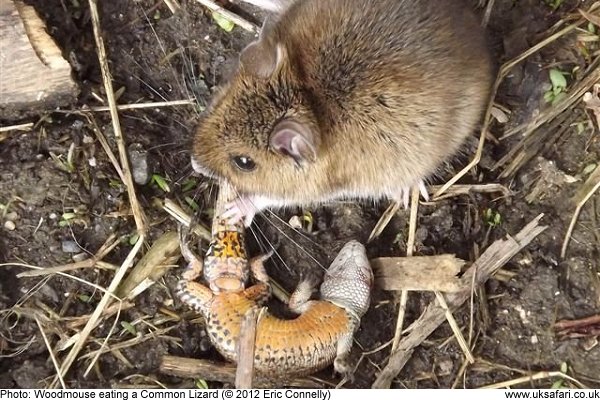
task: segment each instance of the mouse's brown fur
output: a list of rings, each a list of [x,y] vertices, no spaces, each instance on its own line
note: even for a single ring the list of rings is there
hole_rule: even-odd
[[[295,0],[284,13],[265,26],[261,38],[241,53],[239,70],[217,96],[197,130],[193,152],[194,163],[202,170],[227,179],[243,194],[268,199],[263,205],[287,205],[316,203],[344,197],[400,199],[405,190],[432,175],[441,164],[457,152],[462,142],[478,125],[489,96],[492,80],[492,68],[484,34],[473,14],[458,0]],[[236,156],[250,157],[256,166],[248,173],[238,168],[233,160]]]

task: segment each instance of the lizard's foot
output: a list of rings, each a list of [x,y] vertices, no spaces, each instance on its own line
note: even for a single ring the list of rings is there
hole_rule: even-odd
[[[179,224],[178,228],[178,232],[180,244],[180,249],[182,254],[184,258],[188,264],[185,270],[182,275],[183,280],[192,281],[196,279],[202,275],[203,267],[202,259],[201,261],[189,247],[188,235],[189,233],[189,228]]]

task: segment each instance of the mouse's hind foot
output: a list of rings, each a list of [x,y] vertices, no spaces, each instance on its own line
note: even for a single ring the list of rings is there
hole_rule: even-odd
[[[398,192],[398,194],[393,197],[393,201],[380,218],[373,229],[369,237],[368,242],[369,242],[378,237],[387,226],[393,217],[397,213],[401,206],[404,206],[405,210],[409,208],[410,200],[410,195],[413,189],[418,189],[421,197],[427,202],[429,199],[429,195],[426,187],[423,181],[419,180],[414,186],[401,187]]]

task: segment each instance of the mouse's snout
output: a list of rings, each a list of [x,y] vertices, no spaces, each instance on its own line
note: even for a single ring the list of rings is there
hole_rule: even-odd
[[[205,176],[211,178],[215,177],[215,172],[205,166],[193,155],[191,157],[191,163],[192,167],[195,172]]]

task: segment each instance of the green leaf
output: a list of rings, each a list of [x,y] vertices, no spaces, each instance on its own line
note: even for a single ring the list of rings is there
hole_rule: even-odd
[[[213,18],[220,28],[227,32],[231,32],[235,26],[235,23],[230,20],[218,12],[214,11],[212,14],[212,18]]]
[[[133,246],[134,245],[136,244],[139,239],[139,234],[137,233],[133,233],[129,238],[129,244]]]
[[[83,302],[88,303],[90,302],[91,298],[89,295],[84,294],[80,294],[77,296],[79,300]]]
[[[209,388],[207,383],[205,380],[201,379],[196,379],[194,382],[196,387],[199,389],[207,389]]]
[[[73,212],[69,213],[63,213],[62,216],[62,220],[63,220],[67,221],[75,218],[76,217],[76,213],[72,213]]]
[[[563,387],[563,383],[564,383],[562,379],[559,379],[552,384],[551,389],[559,389]]]
[[[551,81],[553,88],[553,89],[562,88],[566,88],[567,86],[567,81],[562,71],[558,70],[559,69],[552,68],[549,72],[550,81]]]
[[[183,183],[182,192],[186,192],[195,188],[197,185],[198,184],[197,180],[193,179],[194,178],[189,178]]]
[[[137,332],[134,326],[130,323],[126,321],[121,321],[120,323],[123,328],[133,335],[137,335]]]
[[[196,212],[198,211],[200,207],[194,199],[188,196],[186,196],[185,199],[186,203],[190,206],[190,208]]]
[[[170,189],[166,179],[161,176],[157,174],[153,174],[151,182],[152,182],[156,183],[158,187],[162,190],[167,193],[170,192]]]

